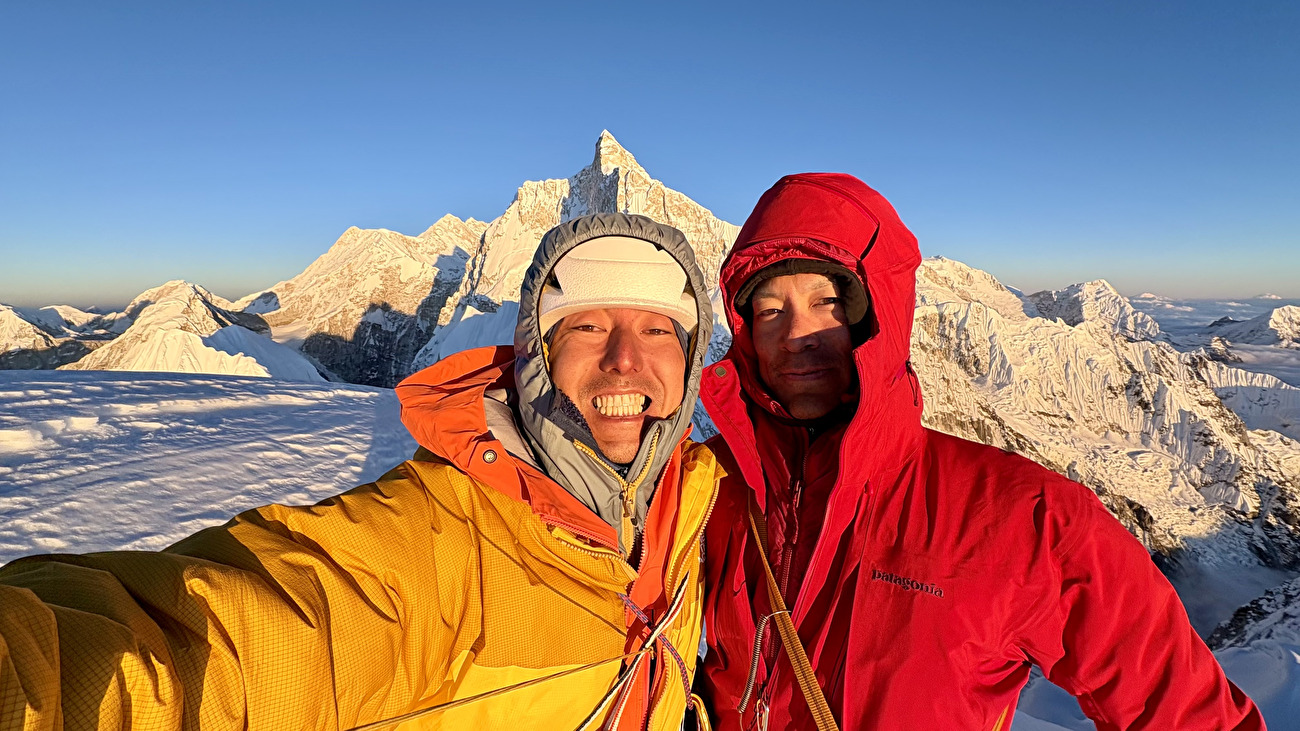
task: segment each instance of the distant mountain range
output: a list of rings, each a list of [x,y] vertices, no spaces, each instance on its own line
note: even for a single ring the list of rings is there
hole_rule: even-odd
[[[1171,302],[1149,293],[1129,301],[1103,279],[1027,295],[1007,287],[988,273],[949,259],[931,258],[919,270],[912,356],[923,385],[926,423],[934,428],[1015,451],[1090,486],[1175,578],[1180,571],[1230,572],[1251,567],[1300,572],[1300,388],[1255,367],[1244,369],[1242,360],[1300,355],[1300,306],[1280,305],[1257,317],[1168,333],[1150,313]],[[739,229],[651,177],[607,131],[598,138],[593,162],[570,177],[523,184],[504,213],[489,223],[445,215],[419,235],[351,228],[301,274],[231,303],[190,282],[170,282],[140,295],[124,312],[101,315],[64,307],[30,308],[0,307],[0,367],[176,371],[266,376],[294,380],[333,380],[385,387],[450,353],[474,346],[511,342],[523,274],[543,233],[562,221],[591,212],[638,212],[684,231],[711,283]],[[718,358],[730,344],[726,323],[719,321],[710,350]],[[1249,619],[1238,618],[1232,641],[1250,635]],[[713,426],[701,411],[696,424],[706,437]]]

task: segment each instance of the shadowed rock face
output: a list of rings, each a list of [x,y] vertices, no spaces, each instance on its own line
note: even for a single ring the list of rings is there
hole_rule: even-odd
[[[131,321],[120,312],[107,315],[85,312],[73,307],[59,305],[40,308],[22,308],[0,305],[0,370],[15,369],[51,369],[76,361],[112,339],[124,330]]]
[[[459,288],[471,250],[481,236],[486,224],[447,215],[417,237],[384,230],[348,229],[326,253],[296,277],[244,298],[232,306],[246,313],[259,313],[270,325],[279,341],[298,348],[344,381],[390,387],[410,373],[414,354],[432,337],[437,317],[448,297]]]
[[[1300,578],[1296,578],[1268,591],[1263,595],[1236,610],[1232,617],[1218,626],[1206,641],[1211,649],[1220,650],[1232,647],[1245,647],[1255,642],[1276,641],[1292,645],[1300,644]]]
[[[53,343],[47,348],[22,348],[0,353],[0,370],[31,370],[54,369],[66,364],[74,363],[107,341],[76,340],[68,339]]]

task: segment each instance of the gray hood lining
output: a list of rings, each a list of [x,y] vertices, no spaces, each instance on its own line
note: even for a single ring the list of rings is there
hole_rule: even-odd
[[[559,411],[559,396],[549,376],[539,324],[539,305],[543,285],[557,262],[576,245],[600,236],[625,236],[646,240],[671,255],[683,267],[697,307],[698,325],[688,344],[686,379],[682,406],[670,417],[656,421],[647,432],[638,452],[625,473],[638,476],[650,462],[646,480],[638,486],[634,522],[638,532],[644,524],[649,501],[668,461],[689,427],[698,396],[700,379],[712,330],[713,317],[706,283],[688,241],[680,231],[644,216],[624,214],[598,214],[574,219],[552,229],[543,238],[522,284],[519,315],[514,337],[519,423],[523,436],[544,472],[619,532],[622,545],[622,493],[616,477],[573,444],[578,441],[600,454],[588,430]],[[650,444],[656,441],[659,446],[650,454]]]

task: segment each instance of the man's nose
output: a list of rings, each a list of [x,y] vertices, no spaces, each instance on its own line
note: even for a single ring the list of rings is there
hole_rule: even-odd
[[[641,369],[642,356],[637,338],[630,328],[620,327],[615,327],[611,331],[606,343],[605,351],[601,366],[602,370],[606,372],[625,374],[636,372]]]
[[[819,334],[821,325],[810,313],[795,311],[788,317],[783,347],[790,352],[797,352],[818,347],[820,342]]]

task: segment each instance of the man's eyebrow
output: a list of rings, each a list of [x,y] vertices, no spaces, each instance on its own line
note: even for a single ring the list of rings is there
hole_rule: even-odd
[[[799,289],[801,293],[809,293],[827,286],[830,286],[838,291],[838,286],[834,279],[823,274],[819,279],[812,280]]]
[[[835,289],[838,295],[838,286],[832,278],[823,276],[806,283],[797,290],[800,294],[807,294],[823,288],[829,286]],[[770,278],[757,287],[751,296],[751,300],[757,299],[763,297],[777,298],[780,296],[771,290]]]

